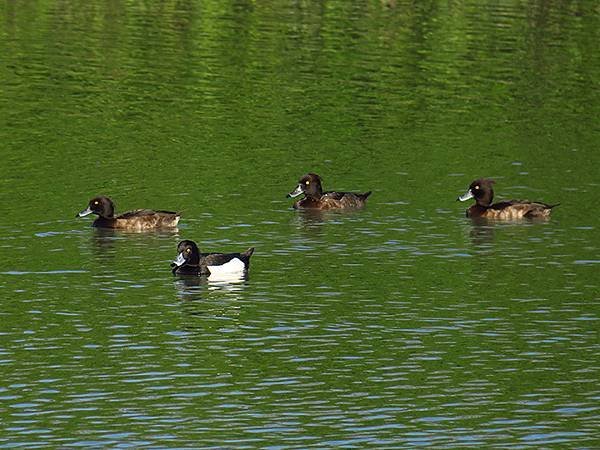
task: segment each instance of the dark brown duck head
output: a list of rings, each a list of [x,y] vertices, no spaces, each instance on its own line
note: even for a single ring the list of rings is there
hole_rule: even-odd
[[[286,196],[289,198],[293,198],[303,194],[307,197],[315,199],[319,199],[322,195],[321,177],[319,175],[312,173],[308,173],[301,178],[298,183],[297,187],[291,192]]]
[[[197,245],[194,241],[188,240],[184,240],[179,243],[177,249],[177,258],[170,264],[174,271],[183,266],[186,265],[198,266],[200,262],[200,253],[199,249]]]
[[[494,195],[492,186],[495,182],[494,180],[490,179],[481,178],[472,182],[469,187],[466,193],[458,197],[456,201],[465,201],[470,199],[475,198],[477,204],[481,206],[487,207],[492,204],[493,196]]]
[[[114,205],[113,201],[109,198],[105,196],[97,196],[90,200],[86,209],[78,213],[75,217],[82,217],[86,216],[90,214],[95,214],[101,217],[110,219],[114,217]]]

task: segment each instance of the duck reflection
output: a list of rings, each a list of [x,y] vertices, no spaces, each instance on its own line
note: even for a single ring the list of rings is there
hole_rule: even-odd
[[[197,276],[182,275],[177,277],[175,284],[177,295],[181,300],[205,300],[214,295],[225,294],[232,294],[227,297],[236,298],[238,293],[244,290],[248,283],[248,274],[243,274],[233,275],[229,277]]]
[[[98,228],[93,228],[93,233],[91,234],[92,250],[96,257],[100,259],[110,259],[114,257],[116,252],[115,247],[115,242],[119,239],[116,235],[117,233],[114,229]]]
[[[493,222],[483,218],[474,218],[470,220],[471,222],[471,228],[469,232],[469,235],[472,242],[476,247],[481,247],[485,246],[494,242],[495,236],[495,225]]]
[[[319,230],[322,225],[326,222],[326,217],[329,216],[331,212],[319,210],[304,209],[306,210],[298,210],[294,215],[292,221],[298,227],[303,230]]]
[[[107,228],[102,228],[94,227],[93,229],[92,238],[99,248],[107,247],[112,248],[115,241],[122,240],[129,237],[132,238],[143,236],[172,237],[177,237],[179,232],[179,228],[150,230],[123,230]]]
[[[547,218],[531,219],[498,220],[478,217],[480,218],[470,218],[471,227],[469,233],[472,243],[477,246],[485,246],[494,242],[496,238],[496,232],[499,230],[504,233],[510,234],[513,238],[517,239],[521,236],[530,232],[528,231],[536,228],[536,227],[548,225],[550,222]]]
[[[227,281],[223,280],[215,281],[206,276],[178,276],[174,284],[177,292],[177,296],[181,301],[181,306],[186,318],[182,325],[185,330],[193,334],[205,336],[209,330],[222,326],[224,318],[229,324],[234,325],[238,323],[241,309],[241,300],[243,296],[243,291],[248,285],[248,277],[243,277]]]
[[[150,245],[147,236],[149,235],[160,240],[164,238],[169,239],[178,237],[178,229],[149,231],[145,232],[116,230],[107,228],[96,228],[95,226],[90,234],[90,250],[96,260],[105,263],[114,262],[118,252],[127,246],[136,245],[143,247]]]
[[[312,209],[296,210],[291,222],[302,231],[312,236],[322,234],[324,225],[333,223],[340,222],[346,218],[356,214],[364,214],[364,211],[359,209],[324,210]]]

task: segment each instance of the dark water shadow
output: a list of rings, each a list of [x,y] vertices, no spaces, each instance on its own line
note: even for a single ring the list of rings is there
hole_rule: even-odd
[[[105,260],[114,258],[116,251],[116,242],[118,239],[118,233],[113,229],[93,228],[93,231],[90,237],[92,245],[91,248],[94,255],[100,259]]]
[[[92,227],[96,235],[105,237],[112,236],[112,237],[117,236],[123,237],[132,236],[140,236],[144,235],[157,236],[175,236],[179,234],[179,228],[163,228],[152,230],[131,230],[108,228]]]
[[[495,227],[494,223],[490,223],[485,219],[475,218],[471,220],[471,228],[469,232],[469,236],[473,245],[478,249],[482,249],[489,248],[489,244],[493,244],[495,237]]]
[[[550,223],[549,218],[528,218],[509,220],[503,220],[483,218],[470,218],[471,227],[469,233],[471,241],[476,248],[484,250],[490,250],[496,239],[497,232],[502,231],[516,238],[524,233],[528,233],[533,227],[544,226]]]
[[[125,241],[129,239],[134,239],[136,240],[143,239],[143,236],[173,237],[177,237],[179,232],[178,228],[144,231],[119,230],[108,228],[99,228],[93,227],[93,231],[90,237],[92,244],[92,249],[95,255],[103,258],[110,257],[114,257],[116,251],[117,243],[121,241]]]
[[[292,224],[302,231],[310,234],[320,233],[325,225],[333,223],[338,223],[350,217],[359,215],[362,212],[364,212],[364,208],[355,208],[351,209],[324,210],[310,209],[296,210],[292,220]]]

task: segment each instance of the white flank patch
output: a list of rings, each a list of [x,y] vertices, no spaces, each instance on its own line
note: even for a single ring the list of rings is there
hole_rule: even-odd
[[[237,272],[239,273],[225,274],[219,276],[215,276],[211,274],[207,279],[209,285],[209,289],[214,289],[231,288],[231,286],[245,281],[244,272]]]
[[[245,267],[243,262],[239,258],[234,258],[226,263],[222,265],[216,266],[207,266],[210,273],[210,278],[229,278],[233,274],[238,274],[244,271]]]

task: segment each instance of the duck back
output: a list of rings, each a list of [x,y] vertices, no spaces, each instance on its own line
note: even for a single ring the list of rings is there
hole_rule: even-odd
[[[486,208],[476,204],[467,210],[467,217],[484,217],[492,219],[507,220],[511,220],[527,218],[529,219],[546,218],[550,216],[552,208],[558,206],[558,204],[551,205],[539,202],[533,202],[525,200],[511,200],[496,203]]]
[[[143,230],[147,230],[159,228],[171,228],[176,227],[181,216],[176,212],[160,210],[156,211],[147,209],[139,209],[124,213],[112,219],[100,218],[94,222],[94,226],[108,227],[122,229]]]
[[[325,210],[330,209],[348,208],[348,209],[364,207],[367,199],[371,193],[371,191],[363,193],[342,192],[330,191],[331,192],[326,192],[318,199],[307,197],[297,202],[294,206],[296,209],[301,208],[309,208]]]

